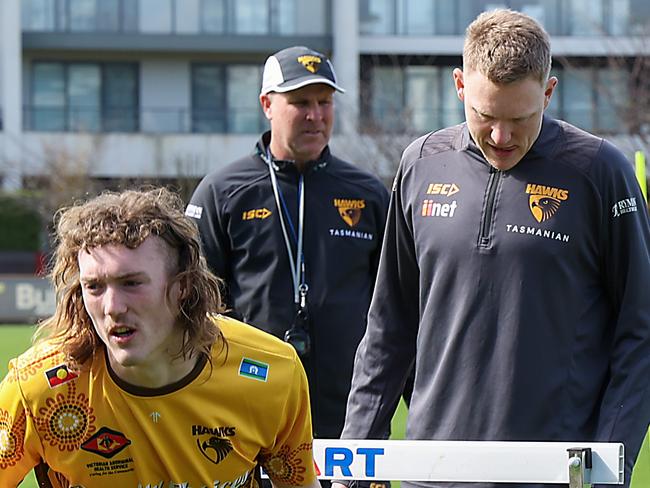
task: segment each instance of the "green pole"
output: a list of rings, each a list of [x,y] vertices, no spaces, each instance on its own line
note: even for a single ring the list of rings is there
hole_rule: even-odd
[[[646,166],[645,154],[641,151],[635,151],[635,165],[636,175],[646,202],[648,201],[647,192]]]

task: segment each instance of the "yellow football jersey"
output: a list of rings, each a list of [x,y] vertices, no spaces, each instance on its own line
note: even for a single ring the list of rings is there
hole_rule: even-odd
[[[307,485],[315,479],[312,449],[312,435],[307,380],[301,363],[292,347],[268,334],[240,322],[220,316],[217,320],[227,342],[213,346],[212,364],[203,361],[183,380],[159,389],[148,389],[123,383],[111,370],[103,354],[98,354],[77,372],[69,368],[60,352],[47,342],[36,346],[11,362],[9,373],[0,385],[0,487],[16,486],[32,468],[36,467],[40,477],[48,476],[52,486],[148,488],[176,487],[193,488],[244,488],[255,486],[255,466],[260,463],[272,480],[291,485]]]

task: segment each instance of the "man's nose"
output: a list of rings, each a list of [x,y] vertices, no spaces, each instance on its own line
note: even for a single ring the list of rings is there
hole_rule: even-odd
[[[318,120],[322,118],[322,108],[318,102],[308,103],[306,118],[312,120]]]
[[[104,314],[108,316],[115,317],[119,316],[123,314],[127,311],[127,305],[120,292],[113,287],[108,286],[104,294],[103,301],[103,308]]]
[[[495,145],[499,146],[503,146],[507,145],[510,141],[512,137],[512,131],[509,124],[501,122],[496,122],[492,125],[491,132],[491,138]]]

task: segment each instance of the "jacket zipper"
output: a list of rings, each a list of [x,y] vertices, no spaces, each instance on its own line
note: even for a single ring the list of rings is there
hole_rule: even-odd
[[[480,225],[479,239],[478,248],[488,248],[490,244],[490,231],[494,214],[496,194],[499,182],[503,173],[495,168],[491,167],[487,188],[487,193],[484,213]]]

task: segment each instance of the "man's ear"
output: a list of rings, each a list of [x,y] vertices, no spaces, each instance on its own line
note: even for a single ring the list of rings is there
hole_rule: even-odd
[[[558,82],[558,79],[555,77],[550,77],[547,82],[546,85],[544,94],[545,98],[544,103],[544,108],[545,110],[550,102],[550,101]]]
[[[452,73],[453,77],[454,83],[459,100],[464,101],[464,82],[463,71],[459,68],[455,68]]]
[[[271,95],[269,94],[262,94],[259,98],[262,109],[267,119],[270,120],[272,119],[271,112]]]

